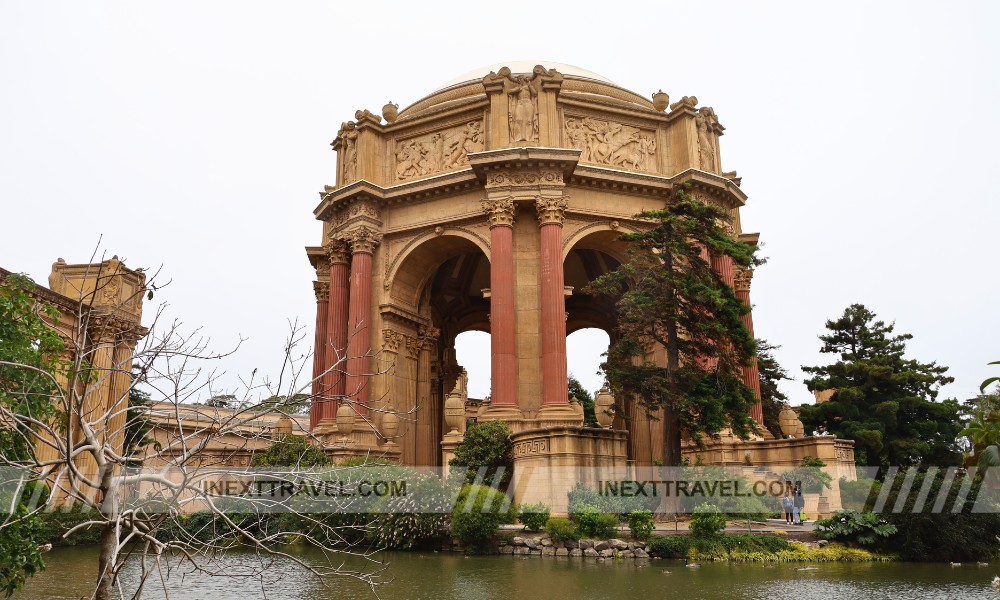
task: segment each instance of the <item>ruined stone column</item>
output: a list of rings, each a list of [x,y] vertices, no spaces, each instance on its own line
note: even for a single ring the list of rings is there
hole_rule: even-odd
[[[482,200],[483,211],[487,213],[490,224],[491,238],[491,263],[490,318],[492,359],[491,364],[491,408],[500,407],[516,409],[517,369],[515,347],[514,276],[513,253],[513,224],[517,207],[511,199]]]
[[[744,382],[753,392],[757,402],[751,406],[751,415],[760,427],[764,427],[763,411],[762,411],[759,373],[756,356],[754,356],[750,365],[742,368],[742,377]],[[735,283],[734,287],[736,295],[747,307],[751,307],[749,292],[753,271],[750,269],[738,268],[735,273],[734,279]],[[751,336],[754,337],[752,312],[749,312],[741,317]]]
[[[313,285],[316,298],[316,324],[314,348],[313,377],[311,390],[312,398],[310,406],[310,431],[314,429],[320,420],[323,406],[323,384],[326,354],[329,289],[328,282],[314,281]]]
[[[350,297],[348,255],[347,245],[342,240],[333,240],[326,246],[330,262],[328,319],[325,328],[325,357],[324,368],[327,372],[323,382],[323,393],[326,399],[322,406],[321,420],[335,422],[338,403],[334,398],[343,396],[345,392],[345,358],[348,342],[349,301]]]
[[[566,198],[541,198],[536,201],[536,208],[540,225],[541,283],[541,332],[543,381],[542,398],[543,408],[554,405],[568,405],[565,290],[562,254],[564,213],[567,205]]]
[[[367,402],[369,397],[371,373],[370,362],[372,315],[371,305],[372,291],[372,266],[374,249],[381,240],[381,234],[363,225],[349,232],[352,256],[349,306],[347,375],[345,389],[345,394],[353,404],[357,415],[368,415]]]

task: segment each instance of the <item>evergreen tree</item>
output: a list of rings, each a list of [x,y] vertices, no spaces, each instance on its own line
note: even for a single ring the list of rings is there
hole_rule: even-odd
[[[957,400],[935,401],[940,386],[952,382],[953,378],[945,375],[947,367],[904,358],[906,342],[913,337],[909,334],[894,334],[894,325],[876,319],[876,315],[859,303],[847,308],[841,317],[826,322],[829,333],[819,336],[823,343],[821,352],[839,355],[839,360],[829,365],[801,368],[813,376],[805,382],[810,390],[836,390],[831,399],[823,404],[802,406],[800,417],[808,432],[821,426],[839,437],[855,440],[855,460],[860,465],[876,466],[935,465],[941,466],[959,464],[961,459],[956,440],[962,428]]]
[[[568,378],[568,387],[569,397],[580,402],[584,410],[584,427],[599,427],[596,417],[595,404],[592,394],[584,388],[580,381],[571,373]]]
[[[763,417],[765,426],[775,438],[780,439],[784,437],[780,431],[779,420],[779,415],[784,405],[788,400],[787,396],[779,390],[778,383],[782,380],[791,380],[786,371],[777,361],[773,354],[774,350],[778,349],[782,346],[769,344],[766,340],[757,339],[757,356]]]
[[[761,263],[751,247],[738,241],[725,229],[731,217],[726,209],[696,200],[680,187],[664,209],[638,214],[654,226],[646,232],[626,234],[621,239],[631,243],[628,261],[615,271],[592,281],[587,290],[617,297],[617,336],[602,367],[618,399],[634,398],[649,410],[664,409],[665,465],[681,465],[681,440],[684,433],[694,437],[730,426],[736,435],[745,436],[755,427],[748,411],[754,394],[740,379],[740,368],[749,363],[755,353],[754,341],[740,318],[749,310],[713,268],[708,256],[729,257],[738,267],[750,267]],[[665,364],[657,365],[649,355],[657,344],[665,350]]]

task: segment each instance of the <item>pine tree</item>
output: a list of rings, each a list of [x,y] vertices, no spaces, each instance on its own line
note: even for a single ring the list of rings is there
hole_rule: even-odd
[[[780,439],[784,437],[781,432],[779,424],[779,415],[784,405],[788,400],[787,396],[779,390],[778,385],[781,380],[791,380],[786,371],[777,361],[773,354],[774,350],[778,349],[782,346],[769,344],[766,340],[757,339],[757,358],[760,383],[760,390],[763,416],[765,426],[775,438]]]
[[[853,304],[838,318],[825,323],[829,333],[819,336],[823,343],[821,352],[839,355],[839,360],[829,365],[801,368],[813,376],[805,382],[810,390],[836,390],[831,399],[823,404],[803,406],[799,415],[807,431],[823,426],[836,436],[855,440],[855,459],[859,465],[877,466],[936,465],[940,466],[959,464],[961,457],[955,440],[961,427],[958,401],[935,402],[940,386],[952,382],[953,378],[945,375],[947,367],[905,358],[906,342],[913,337],[909,334],[894,334],[894,323],[887,324],[861,304]]]
[[[736,435],[745,436],[754,429],[748,406],[756,401],[751,390],[740,379],[740,367],[749,363],[754,354],[754,341],[740,318],[749,310],[713,268],[709,256],[730,257],[736,266],[751,267],[763,262],[755,257],[755,249],[738,241],[725,229],[731,217],[727,210],[696,199],[680,188],[662,210],[643,212],[637,217],[651,221],[651,230],[621,236],[630,243],[629,258],[620,268],[591,282],[589,291],[617,296],[617,339],[610,347],[603,369],[617,398],[634,398],[649,410],[664,409],[665,465],[681,465],[681,438],[686,434],[698,439],[701,433],[711,434],[729,426]],[[651,349],[658,345],[665,350],[665,364],[656,364],[651,357]]]
[[[585,389],[579,380],[571,373],[568,378],[568,391],[570,399],[575,399],[580,402],[584,410],[584,427],[599,427],[596,417],[595,406],[595,402],[591,393]]]

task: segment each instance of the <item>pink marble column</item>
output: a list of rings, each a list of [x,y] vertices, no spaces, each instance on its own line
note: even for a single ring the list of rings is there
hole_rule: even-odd
[[[381,234],[366,227],[362,226],[351,231],[351,247],[352,255],[350,281],[347,375],[345,386],[345,394],[353,403],[356,414],[365,415],[369,412],[367,405],[373,376],[371,372],[371,348],[372,314],[371,306],[372,292],[372,266],[374,249],[381,239]]]
[[[343,396],[345,392],[345,378],[348,337],[347,333],[349,317],[348,309],[350,297],[348,255],[346,244],[338,240],[330,244],[328,251],[330,259],[330,300],[326,330],[326,358],[324,367],[327,371],[324,381],[324,394],[327,400],[323,405],[321,420],[335,420],[338,403],[334,398]]]
[[[312,388],[312,398],[310,408],[310,432],[317,425],[322,415],[323,397],[323,374],[326,356],[326,351],[329,289],[327,282],[315,281],[314,288],[317,304],[316,326],[315,337]]]
[[[513,222],[517,210],[511,199],[482,201],[483,209],[489,216],[491,237],[491,285],[490,296],[491,360],[491,406],[517,406],[517,370],[515,344],[514,288],[515,284],[513,258]]]
[[[742,367],[742,377],[744,382],[753,392],[757,402],[751,406],[751,415],[760,426],[764,428],[764,423],[761,398],[759,372],[756,355],[749,366]],[[736,296],[748,307],[752,307],[749,294],[752,269],[741,269],[736,270],[734,287]],[[741,317],[752,338],[754,333],[752,312],[748,312]]]
[[[540,225],[541,283],[541,333],[543,378],[542,405],[568,405],[566,342],[566,319],[564,273],[562,256],[563,240],[563,220],[567,201],[563,198],[541,198],[535,202]]]

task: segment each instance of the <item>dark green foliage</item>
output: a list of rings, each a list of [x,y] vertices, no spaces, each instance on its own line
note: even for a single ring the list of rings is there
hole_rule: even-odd
[[[922,472],[916,476],[900,512],[893,511],[905,478],[898,475],[894,480],[881,517],[897,528],[898,532],[885,542],[886,550],[899,552],[904,559],[919,561],[954,561],[991,560],[1000,552],[1000,513],[1000,505],[996,501],[998,493],[992,482],[974,481],[966,501],[960,505],[960,512],[955,513],[951,511],[965,480],[960,471],[948,489],[944,509],[939,513],[933,513],[933,502],[927,501],[919,513],[912,511],[927,474]],[[927,498],[936,499],[945,479],[944,469],[934,473]],[[983,495],[982,508],[990,512],[972,512],[980,495]]]
[[[793,380],[788,375],[786,370],[779,364],[774,356],[773,351],[782,347],[777,345],[773,345],[762,339],[757,339],[756,344],[762,408],[765,426],[775,438],[780,439],[784,437],[779,426],[779,415],[784,405],[788,400],[787,396],[779,390],[778,385],[781,380]]]
[[[779,537],[767,535],[737,534],[738,535],[720,534],[715,536],[698,538],[693,536],[682,535],[664,536],[654,536],[649,542],[649,551],[651,555],[663,558],[687,558],[689,551],[693,548],[706,555],[730,554],[734,552],[739,552],[748,554],[756,552],[772,554],[793,549],[788,541]]]
[[[515,518],[515,508],[506,494],[488,486],[480,485],[465,485],[459,493],[451,517],[451,534],[460,541],[468,553],[476,554],[489,552],[491,543],[495,537],[501,524],[513,523]]]
[[[884,519],[881,515],[869,512],[859,512],[852,510],[842,510],[834,513],[831,518],[817,521],[816,526],[817,536],[822,539],[833,540],[855,544],[865,547],[875,547],[897,532],[897,527]]]
[[[329,459],[321,449],[309,443],[304,436],[290,435],[285,435],[276,438],[264,452],[254,455],[252,461],[253,467],[287,467],[306,468],[330,465]]]
[[[749,310],[714,270],[702,250],[715,257],[729,257],[739,267],[749,267],[763,262],[755,257],[753,248],[737,240],[722,226],[732,218],[724,208],[699,201],[679,187],[664,209],[637,215],[655,225],[649,231],[623,235],[622,239],[630,243],[629,260],[618,269],[593,281],[584,291],[616,298],[617,334],[602,367],[617,398],[636,398],[645,408],[664,410],[666,466],[681,465],[681,437],[686,434],[693,437],[730,427],[736,435],[745,436],[755,428],[748,407],[757,400],[740,378],[740,368],[751,363],[756,346],[741,318]],[[665,349],[666,364],[657,365],[649,359],[648,347],[657,343]]]
[[[575,525],[571,520],[562,518],[550,518],[545,525],[545,531],[553,542],[560,542],[575,541],[579,539],[579,534]]]
[[[529,504],[521,506],[519,513],[518,520],[530,531],[536,532],[541,530],[549,520],[550,516],[550,507],[541,502],[537,504]]]
[[[872,509],[881,490],[881,483],[876,480],[859,477],[856,481],[848,481],[843,476],[839,482],[841,497],[841,505],[846,509],[864,512]]]
[[[471,484],[481,477],[480,481],[490,485],[495,482],[502,487],[509,481],[513,467],[511,431],[508,425],[502,421],[487,421],[469,426],[461,443],[457,446],[454,457],[449,462],[449,466],[469,468],[464,481]]]
[[[600,539],[608,539],[614,537],[617,533],[617,527],[620,521],[616,515],[604,512],[599,507],[588,504],[578,504],[571,508],[570,519],[577,524],[577,531],[581,537]]]
[[[859,465],[880,466],[932,465],[943,466],[960,464],[961,457],[956,442],[961,426],[958,403],[954,400],[935,402],[940,387],[954,380],[946,375],[947,367],[904,358],[906,342],[913,337],[908,334],[894,334],[894,325],[876,319],[876,315],[858,303],[847,308],[842,316],[826,323],[828,333],[819,337],[824,342],[820,352],[839,355],[839,359],[830,365],[802,368],[813,376],[806,381],[810,390],[836,390],[831,399],[823,404],[802,406],[800,417],[807,431],[822,427],[839,437],[855,440],[855,459]]]
[[[153,426],[146,415],[150,401],[150,394],[136,387],[133,380],[133,386],[129,391],[129,402],[127,411],[123,448],[123,455],[127,457],[142,450],[142,448],[153,441],[148,435]]]
[[[701,488],[689,488],[690,495],[680,495],[682,512],[691,513],[701,504],[708,503],[718,508],[723,513],[734,519],[764,520],[770,513],[781,510],[777,499],[771,496],[743,495],[752,488],[750,480],[738,470],[714,466],[685,466],[681,471],[683,480],[690,482],[708,482],[709,485]],[[714,495],[710,486],[716,482],[732,482],[733,490],[739,489],[740,493],[722,493],[718,487]]]
[[[585,389],[579,380],[571,373],[568,378],[568,388],[570,399],[574,398],[580,402],[584,410],[584,427],[600,427],[596,418],[595,406],[595,402],[591,393]]]
[[[697,506],[693,512],[689,527],[691,534],[695,537],[711,537],[720,533],[726,526],[726,518],[717,507],[712,504],[707,503]]]
[[[639,540],[645,540],[649,538],[655,527],[653,513],[650,511],[634,511],[627,516],[627,522],[634,539]]]
[[[94,509],[71,506],[69,510],[57,509],[53,511],[39,513],[38,544],[50,543],[56,546],[69,546],[97,544],[100,539],[102,526],[99,524],[78,530],[67,537],[62,536],[74,527],[91,520],[103,522],[104,518]]]

